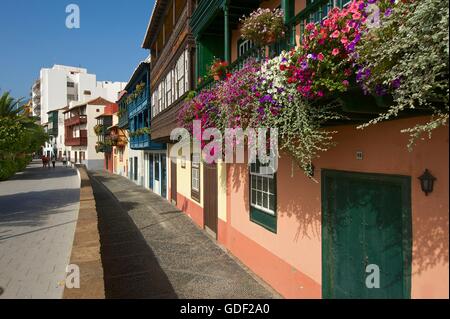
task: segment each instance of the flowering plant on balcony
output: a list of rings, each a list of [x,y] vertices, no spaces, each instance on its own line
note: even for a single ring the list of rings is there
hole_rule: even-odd
[[[96,124],[98,125],[94,126],[94,131],[97,136],[99,136],[103,134],[104,126],[101,124]]]
[[[323,97],[327,94],[346,91],[350,85],[355,73],[354,61],[355,47],[361,39],[362,27],[366,19],[365,1],[354,1],[347,7],[343,9],[335,8],[329,12],[327,19],[318,24],[310,23],[306,25],[306,30],[302,45],[291,51],[289,56],[285,57],[280,64],[280,70],[285,74],[288,84],[296,85],[298,92],[305,98],[310,99]]]
[[[151,129],[147,127],[143,127],[145,128],[140,128],[135,131],[133,135],[133,137],[136,137],[146,135],[150,135],[151,133]]]
[[[334,145],[332,138],[335,132],[323,129],[323,124],[330,120],[335,120],[341,118],[335,110],[336,106],[330,102],[320,103],[305,97],[304,92],[298,89],[297,85],[289,81],[284,72],[280,70],[280,66],[291,57],[291,52],[283,52],[281,55],[265,62],[258,74],[258,79],[252,89],[254,93],[259,99],[259,106],[254,114],[253,122],[266,127],[278,128],[279,142],[280,149],[290,155],[309,177],[311,173],[311,168],[313,160],[318,157],[320,153],[326,151]]]
[[[403,110],[421,108],[429,111],[432,115],[428,122],[420,124],[402,131],[410,135],[410,148],[423,135],[430,135],[436,128],[448,125],[449,111],[449,90],[448,86],[449,62],[449,16],[448,1],[437,0],[403,1],[394,3],[384,0],[389,3],[384,5],[384,14],[381,14],[378,25],[367,32],[357,47],[358,55],[357,61],[360,67],[356,76],[367,91],[379,94],[392,94],[394,102],[386,112],[362,127],[374,124],[395,117]],[[373,5],[381,5],[383,1],[372,1]]]
[[[131,104],[132,103],[140,97],[145,90],[146,85],[147,84],[143,81],[136,85],[134,91],[127,96],[126,100],[127,104]]]
[[[105,143],[100,141],[98,141],[95,147],[96,153],[102,153],[104,151]]]
[[[210,69],[210,76],[212,76],[216,82],[224,78],[228,73],[228,62],[222,60],[218,58],[215,58],[212,63]]]
[[[285,36],[284,13],[282,9],[266,9],[260,8],[241,20],[242,26],[241,30],[243,38],[259,45],[266,45],[275,42],[276,40]]]
[[[122,117],[127,115],[127,108],[120,108],[118,112],[118,114],[117,112],[119,118],[123,118]]]
[[[260,65],[255,59],[251,59],[244,64],[243,68],[235,72],[224,82],[217,86],[216,92],[218,115],[215,119],[215,125],[223,131],[227,128],[242,128],[245,130],[248,126],[252,126],[253,115],[259,104],[259,98],[253,93],[252,88],[257,80],[257,74],[260,69]]]
[[[200,93],[191,99],[185,101],[179,113],[179,124],[193,134],[193,121],[200,121],[202,126],[202,134],[207,128],[215,127],[218,119],[218,103],[216,87],[201,91]],[[193,136],[199,140],[200,140],[200,136]]]

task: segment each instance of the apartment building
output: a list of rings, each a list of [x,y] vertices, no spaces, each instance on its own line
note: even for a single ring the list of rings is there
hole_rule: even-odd
[[[125,83],[120,82],[98,81],[95,74],[89,74],[87,69],[60,65],[55,65],[51,68],[43,68],[40,72],[40,78],[34,84],[32,89],[33,109],[36,115],[40,116],[42,124],[48,123],[48,113],[59,109],[66,106],[71,102],[84,102],[100,96],[113,101],[117,100],[119,92],[123,90]]]
[[[86,102],[76,103],[72,102],[64,113],[65,137],[66,156],[70,162],[77,164],[84,164],[90,170],[102,170],[104,167],[104,155],[96,150],[98,139],[94,129],[97,124],[97,117],[104,114],[104,110],[107,105],[111,105],[113,103],[103,98],[100,97]]]
[[[32,115],[35,117],[41,117],[41,90],[40,79],[35,81],[32,87],[31,94],[31,99],[32,107],[31,105]]]

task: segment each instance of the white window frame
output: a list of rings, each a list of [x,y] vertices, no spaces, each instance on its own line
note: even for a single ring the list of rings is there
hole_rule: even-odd
[[[255,208],[259,210],[272,216],[276,216],[276,201],[277,195],[275,174],[263,174],[259,173],[259,166],[254,164],[249,166],[250,176],[250,205]],[[265,204],[263,202],[261,206],[258,202],[258,194],[261,193],[261,201],[265,200],[264,199],[264,195],[268,196]],[[270,183],[274,183],[273,187],[274,193],[270,193]],[[274,210],[270,209],[270,202],[273,197],[273,206]],[[259,180],[260,180],[261,189],[258,188]],[[255,192],[257,198],[254,198],[253,194]],[[255,172],[253,168],[257,168]],[[256,183],[253,182],[255,178]]]

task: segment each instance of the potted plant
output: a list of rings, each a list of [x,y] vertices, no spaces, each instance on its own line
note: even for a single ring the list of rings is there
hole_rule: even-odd
[[[241,30],[243,39],[251,41],[260,46],[267,45],[274,43],[276,40],[285,36],[284,13],[282,9],[267,9],[259,8],[259,9],[250,14],[250,16],[241,19],[242,26]]]
[[[104,126],[100,124],[97,124],[94,128],[95,134],[98,136],[102,134],[103,130],[103,128]]]
[[[210,68],[210,73],[216,82],[217,81],[221,80],[227,73],[228,69],[228,62],[220,60],[219,58],[215,58],[212,63],[211,67]]]

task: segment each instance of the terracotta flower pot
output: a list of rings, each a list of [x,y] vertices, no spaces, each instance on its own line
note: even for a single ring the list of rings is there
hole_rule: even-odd
[[[268,45],[275,43],[277,38],[275,34],[273,32],[269,32],[269,34],[268,32],[265,38],[265,42],[267,46]]]

